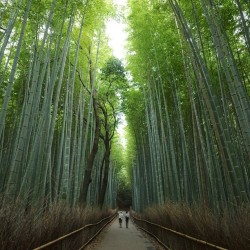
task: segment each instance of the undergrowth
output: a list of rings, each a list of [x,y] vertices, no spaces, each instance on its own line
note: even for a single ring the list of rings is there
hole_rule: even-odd
[[[250,249],[250,205],[243,206],[233,209],[223,209],[219,214],[212,212],[209,208],[202,206],[189,206],[185,204],[178,204],[168,203],[162,206],[157,206],[148,208],[141,214],[137,214],[138,217],[185,234],[227,249],[244,250]],[[197,243],[196,243],[174,234],[145,223],[138,223],[138,224],[157,236],[171,249],[213,249]]]
[[[58,204],[44,211],[40,209],[33,209],[28,212],[23,210],[21,204],[11,204],[0,209],[0,250],[23,250],[32,249],[39,246],[56,239],[66,234],[82,227],[90,223],[94,223],[99,221],[103,218],[111,215],[113,211],[109,210],[104,210],[75,207],[71,208],[65,204]],[[78,249],[86,240],[88,238],[96,232],[99,228],[95,227],[77,234],[76,236],[71,237],[71,241],[63,242],[50,248],[51,249]]]

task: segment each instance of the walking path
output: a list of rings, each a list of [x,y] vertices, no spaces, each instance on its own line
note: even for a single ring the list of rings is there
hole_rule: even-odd
[[[152,250],[156,250],[155,246],[151,243],[149,239],[145,238],[145,237],[134,225],[130,219],[128,228],[126,228],[125,221],[125,219],[123,219],[122,228],[120,228],[118,222],[118,218],[116,218],[109,227],[106,232],[104,232],[102,239],[97,245],[94,249],[97,250]]]

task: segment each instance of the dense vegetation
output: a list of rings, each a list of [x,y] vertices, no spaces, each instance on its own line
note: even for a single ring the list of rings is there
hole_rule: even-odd
[[[0,155],[1,167],[0,188],[2,205],[18,200],[25,200],[27,208],[35,204],[40,207],[55,204],[61,200],[65,200],[72,206],[78,203],[103,206],[104,202],[108,207],[116,207],[117,172],[119,168],[114,161],[110,161],[111,141],[114,137],[118,118],[118,96],[112,93],[119,91],[125,80],[124,70],[120,61],[112,57],[105,38],[104,29],[105,20],[113,14],[113,8],[111,4],[105,1],[21,1],[6,1],[1,3],[1,74],[0,83],[1,89],[0,140],[1,148]]]
[[[156,0],[128,0],[129,11],[124,14],[127,20],[129,36],[128,40],[127,73],[119,59],[113,57],[104,32],[106,20],[116,14],[111,0],[74,0],[70,1],[44,0],[6,0],[0,2],[0,202],[0,224],[9,225],[7,221],[12,221],[14,227],[22,228],[23,224],[7,213],[8,209],[28,221],[42,220],[59,209],[62,203],[66,206],[65,217],[68,211],[76,212],[87,207],[114,208],[118,205],[126,207],[131,203],[130,189],[132,189],[133,209],[140,212],[153,205],[163,205],[167,208],[174,208],[181,216],[172,213],[170,221],[177,216],[179,225],[184,225],[185,211],[195,208],[209,220],[210,211],[218,223],[222,217],[224,225],[240,211],[244,211],[249,226],[250,172],[250,60],[250,3],[246,0]],[[125,113],[128,124],[126,130],[127,145],[126,151],[118,140],[117,131],[121,112]],[[0,232],[1,238],[15,236],[4,235],[5,229]],[[245,221],[234,221],[238,228]],[[198,222],[188,228],[195,231]],[[225,226],[220,232],[229,232]],[[207,235],[204,229],[200,235]],[[182,209],[184,203],[188,210]],[[246,236],[249,230],[245,227]]]
[[[133,188],[134,202],[134,207],[140,211],[151,204],[162,204],[167,201],[192,203],[200,203],[217,211],[225,207],[234,207],[249,202],[250,196],[249,184],[250,170],[249,160],[250,154],[250,110],[249,93],[250,89],[249,38],[249,3],[245,1],[188,1],[129,1],[131,10],[128,19],[130,26],[128,66],[134,79],[133,87],[126,95],[125,109],[129,126],[136,148],[136,162],[133,171],[134,184]]]
[[[111,153],[111,145],[118,139],[115,130],[119,117],[119,97],[113,94],[126,86],[124,69],[120,61],[113,57],[105,36],[105,21],[115,13],[111,2],[100,0],[83,1],[29,0],[0,1],[0,144],[0,233],[1,249],[26,249],[31,248],[82,226],[95,216],[95,221],[107,214],[106,210],[95,212],[88,207],[116,207],[118,180],[123,177],[120,172],[121,166],[117,153]],[[83,217],[90,217],[86,221]],[[50,218],[55,219],[47,223]]]
[[[130,90],[126,93],[124,107],[129,128],[129,140],[134,156],[130,159],[133,175],[133,206],[144,219],[229,249],[249,249],[250,218],[249,211],[250,188],[249,184],[250,172],[249,152],[250,134],[250,71],[249,51],[250,1],[191,0],[187,1],[170,0],[166,1],[131,1],[128,18],[129,26],[129,44],[128,67],[133,77]],[[205,247],[191,242],[150,225],[140,223],[142,227],[156,235],[171,249],[205,249]]]

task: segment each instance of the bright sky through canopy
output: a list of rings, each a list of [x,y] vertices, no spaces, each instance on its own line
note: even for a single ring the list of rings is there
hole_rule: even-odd
[[[108,35],[109,39],[109,46],[112,48],[114,56],[118,58],[124,62],[125,56],[125,49],[124,49],[126,38],[127,40],[127,35],[125,31],[125,24],[121,22],[119,22],[113,19],[112,19],[108,21],[106,25],[106,34]]]
[[[118,22],[118,18],[116,19],[110,19],[106,24],[106,35],[108,36],[109,42],[108,42],[113,51],[113,55],[119,59],[124,63],[125,63],[125,54],[126,56],[125,46],[127,35],[126,30],[125,32],[126,27],[125,23],[122,21],[122,17]],[[127,124],[125,118],[125,116],[122,112],[120,115],[120,121],[117,129],[120,137],[121,142],[124,147],[126,146],[125,132],[124,128],[125,128]],[[114,0],[114,4],[118,7],[117,8],[118,13],[122,13],[123,16],[124,12],[124,11],[127,5],[127,0]]]
[[[125,51],[125,45],[127,37],[127,34],[125,30],[126,29],[126,25],[121,18],[117,17],[119,18],[114,19],[110,19],[106,24],[106,33],[109,39],[109,46],[112,48],[114,56],[118,58],[124,62],[126,52]],[[114,0],[114,3],[117,7],[117,12],[122,15],[126,14],[124,12],[127,5],[127,0]],[[119,21],[117,20],[120,19]]]

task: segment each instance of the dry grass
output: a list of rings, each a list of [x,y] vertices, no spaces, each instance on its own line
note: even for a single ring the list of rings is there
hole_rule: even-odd
[[[60,204],[53,207],[47,211],[40,213],[38,209],[33,209],[28,212],[23,212],[20,205],[21,204],[6,206],[0,210],[0,249],[3,250],[32,249],[64,235],[88,224],[97,222],[103,218],[111,215],[112,211],[110,210],[88,209],[82,209],[78,207],[71,208],[65,204]],[[95,227],[78,234],[72,238],[71,242],[67,241],[62,243],[64,249],[75,249],[83,244],[90,235],[93,235],[99,228]],[[62,245],[60,245],[51,247],[51,249],[62,249]]]
[[[210,210],[201,206],[190,206],[183,204],[178,204],[168,203],[163,206],[159,206],[151,207],[145,210],[144,213],[138,216],[142,218],[160,225],[177,231],[225,248],[239,250],[250,249],[250,206],[243,206],[233,210],[224,209],[219,215],[214,213]],[[188,240],[184,239],[169,232],[163,231],[153,226],[148,226],[144,224],[140,226],[146,227],[146,229],[157,235],[167,245],[172,249],[211,249],[211,247],[205,247],[196,243],[192,243]]]

